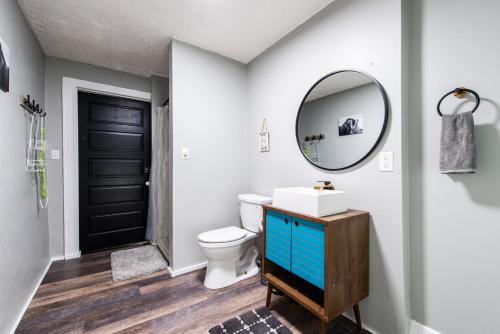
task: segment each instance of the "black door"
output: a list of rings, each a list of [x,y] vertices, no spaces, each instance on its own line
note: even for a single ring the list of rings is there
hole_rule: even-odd
[[[147,217],[148,189],[146,182],[149,178],[151,151],[151,103],[136,100],[79,92],[78,98],[79,106],[79,173],[80,247],[82,252],[86,252],[144,241]]]

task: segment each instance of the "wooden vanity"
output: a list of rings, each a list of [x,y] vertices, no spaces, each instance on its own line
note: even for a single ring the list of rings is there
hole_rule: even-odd
[[[320,321],[320,333],[326,333],[326,325],[339,316],[348,308],[353,307],[358,328],[362,329],[361,318],[358,303],[367,297],[369,292],[369,212],[350,210],[344,213],[318,218],[307,216],[268,205],[264,205],[263,224],[264,228],[262,248],[263,260],[262,274],[269,282],[267,294],[266,307],[270,306],[273,287],[281,291],[313,313]]]

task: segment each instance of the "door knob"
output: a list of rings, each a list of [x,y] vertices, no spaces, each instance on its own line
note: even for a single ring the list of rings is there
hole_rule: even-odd
[[[150,181],[146,181],[145,184],[148,188],[150,185]]]

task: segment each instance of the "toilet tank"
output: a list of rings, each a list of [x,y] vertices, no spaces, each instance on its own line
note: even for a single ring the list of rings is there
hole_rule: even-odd
[[[240,215],[242,223],[242,227],[245,229],[255,233],[260,232],[260,226],[263,212],[262,207],[263,204],[268,204],[272,203],[272,198],[260,195],[254,194],[239,194],[238,197],[240,204]]]

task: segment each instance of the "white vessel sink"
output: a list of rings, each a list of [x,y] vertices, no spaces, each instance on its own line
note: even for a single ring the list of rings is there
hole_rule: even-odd
[[[346,193],[342,191],[330,190],[316,190],[312,188],[302,187],[294,187],[292,188],[280,188],[274,189],[273,200],[273,206],[279,208],[315,217],[321,217],[344,212],[348,210],[347,205]]]

